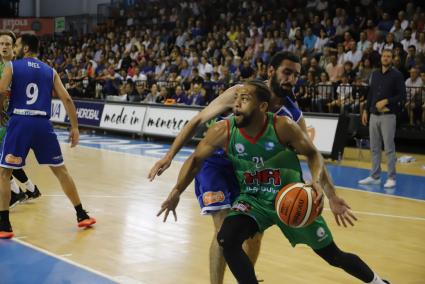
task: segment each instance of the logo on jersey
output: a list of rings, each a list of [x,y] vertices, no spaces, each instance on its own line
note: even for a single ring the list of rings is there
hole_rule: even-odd
[[[7,154],[5,158],[5,162],[9,164],[18,165],[22,164],[22,159],[21,157],[17,157],[12,154]]]
[[[252,209],[252,206],[249,204],[243,201],[238,201],[240,202],[236,202],[232,207],[231,210],[240,212],[247,213]]]
[[[273,150],[275,146],[274,142],[270,141],[268,142],[266,142],[265,146],[265,150],[269,151]]]
[[[275,186],[281,185],[280,169],[265,169],[260,171],[256,171],[253,173],[245,172],[244,174],[245,184],[250,185],[255,183],[256,184],[272,184]]]
[[[243,144],[239,143],[237,143],[236,145],[235,143],[235,148],[237,152],[237,153],[241,154],[245,152],[245,146]]]
[[[210,191],[206,192],[202,195],[204,205],[207,206],[211,204],[216,203],[222,202],[226,199],[225,198],[223,191],[214,192]]]

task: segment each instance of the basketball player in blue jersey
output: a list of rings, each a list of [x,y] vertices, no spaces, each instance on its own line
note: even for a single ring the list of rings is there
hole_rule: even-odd
[[[11,208],[18,204],[26,201],[26,200],[39,198],[41,194],[38,188],[32,182],[28,177],[23,169],[15,169],[12,173],[12,177],[10,181],[11,185],[11,193],[10,208]],[[13,52],[13,47],[16,41],[16,35],[11,31],[6,30],[4,31],[0,31],[0,79],[2,76],[5,65],[9,62],[12,61],[14,57]],[[5,132],[8,119],[7,110],[8,101],[6,99],[0,107],[0,149],[3,142]],[[18,179],[21,183],[25,185],[26,191],[22,191],[16,182],[14,178]]]
[[[33,35],[23,35],[16,40],[15,53],[20,59],[12,62],[5,67],[3,75],[0,81],[0,94],[10,94],[8,113],[10,117],[5,136],[0,158],[0,238],[13,238],[13,233],[9,218],[10,183],[9,182],[12,170],[22,168],[25,164],[25,160],[30,149],[32,149],[39,164],[49,165],[52,171],[59,181],[64,192],[70,200],[75,208],[77,217],[78,227],[87,227],[96,223],[95,219],[90,217],[83,208],[74,182],[65,166],[57,137],[50,122],[51,102],[53,90],[59,96],[65,107],[71,123],[71,128],[69,136],[72,148],[76,146],[79,140],[79,132],[76,111],[73,101],[63,85],[56,71],[36,58],[39,46],[38,38]]]
[[[212,284],[222,284],[224,275],[225,263],[221,248],[216,241],[216,235],[229,211],[232,203],[239,194],[238,188],[231,163],[224,158],[214,155],[203,163],[201,170],[195,179],[195,192],[203,213],[211,214],[214,223],[215,233],[210,248],[210,279]],[[268,69],[269,79],[266,84],[272,92],[268,110],[282,116],[286,116],[297,122],[301,129],[306,132],[307,128],[301,111],[297,106],[292,92],[301,68],[298,57],[289,52],[279,52],[272,57]],[[153,166],[148,177],[151,181],[158,175],[162,174],[170,165],[173,158],[186,142],[190,140],[198,126],[233,108],[236,90],[241,87],[237,85],[228,89],[214,100],[187,124],[176,138],[167,154]],[[336,194],[334,187],[325,168],[322,181],[325,193],[329,200],[330,206],[338,225],[342,223],[345,227],[347,222],[352,225],[355,218],[346,202]],[[258,257],[262,235],[257,233],[254,238],[246,240],[245,249],[252,263],[255,263]]]

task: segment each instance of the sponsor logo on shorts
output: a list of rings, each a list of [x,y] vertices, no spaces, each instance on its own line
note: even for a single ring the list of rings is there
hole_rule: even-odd
[[[253,207],[249,204],[245,202],[241,201],[238,202],[234,204],[233,205],[231,209],[234,211],[242,212],[244,213],[248,213],[252,208]]]
[[[223,202],[225,199],[225,197],[223,191],[214,192],[210,191],[209,192],[205,192],[203,195],[203,202],[205,206],[215,203]]]
[[[51,159],[55,160],[62,160],[63,159],[62,155],[58,155],[60,156],[56,156]]]
[[[325,229],[323,227],[319,227],[316,232],[317,237],[319,238],[318,241],[320,242],[327,238],[329,236],[326,233]]]
[[[22,159],[21,157],[17,157],[12,154],[7,154],[5,158],[5,162],[9,164],[11,164],[18,165],[22,163]]]

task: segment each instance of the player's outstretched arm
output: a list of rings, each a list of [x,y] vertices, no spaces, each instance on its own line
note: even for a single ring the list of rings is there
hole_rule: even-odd
[[[59,76],[55,70],[54,72],[54,90],[63,103],[70,120],[71,125],[71,129],[69,135],[70,142],[72,147],[76,146],[79,141],[79,135],[77,115],[75,106],[71,97],[65,88]]]
[[[170,165],[174,157],[180,150],[195,134],[197,127],[206,122],[214,118],[219,115],[232,108],[234,100],[234,95],[237,89],[241,85],[235,85],[225,91],[194,117],[184,127],[175,139],[168,152],[163,158],[156,162],[149,172],[148,178],[151,182],[157,175],[161,175]]]
[[[192,181],[200,169],[203,161],[208,157],[212,155],[215,150],[219,148],[224,148],[227,140],[227,126],[225,120],[216,124],[208,130],[206,136],[201,140],[193,154],[185,161],[179,173],[177,182],[167,198],[162,204],[157,216],[159,216],[165,211],[164,222],[166,221],[171,210],[177,222],[176,208],[178,204],[180,196],[187,187]]]
[[[276,129],[278,136],[282,144],[288,144],[294,148],[298,153],[307,157],[308,164],[312,175],[312,186],[318,191],[318,196],[315,201],[316,204],[321,204],[318,209],[320,210],[323,205],[323,189],[321,185],[322,173],[324,165],[323,157],[321,155],[305,132],[293,121],[286,117],[277,117],[276,123],[277,125]]]
[[[320,153],[315,147],[304,131],[300,137],[299,132],[300,128],[293,126],[295,125],[290,119],[284,118],[286,119],[278,119],[278,123],[280,123],[287,126],[289,132],[279,131],[278,135],[281,135],[283,141],[290,139],[290,141],[286,141],[300,153],[307,156],[309,165],[313,178],[313,187],[318,181],[319,185],[323,184],[323,190],[328,198],[331,210],[334,215],[337,224],[347,227],[347,223],[353,226],[357,219],[351,211],[350,207],[345,200],[337,195],[333,184],[328,173]],[[316,179],[313,168],[316,168],[320,166],[321,171],[316,172]],[[308,141],[304,141],[306,137]],[[276,128],[280,130],[280,127]],[[317,174],[321,174],[318,177]]]

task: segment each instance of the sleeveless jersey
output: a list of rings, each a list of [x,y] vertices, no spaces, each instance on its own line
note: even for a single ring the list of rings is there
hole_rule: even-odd
[[[0,77],[1,79],[4,70],[5,64],[3,61],[0,61]]]
[[[302,117],[302,113],[293,100],[289,97],[285,97],[284,100],[283,104],[281,108],[275,112],[276,115],[281,116],[286,116],[290,118],[294,121],[298,123],[301,117]]]
[[[236,127],[233,116],[228,122],[229,132],[229,139],[227,147],[228,156],[232,163],[240,188],[242,194],[252,195],[270,205],[274,204],[275,197],[280,189],[285,185],[292,182],[298,182],[302,181],[302,172],[299,160],[295,152],[281,144],[275,130],[275,120],[276,116],[272,113],[267,113],[267,121],[258,136],[254,138],[247,136],[242,129]]]
[[[8,115],[44,116],[49,119],[51,111],[51,105],[54,75],[54,71],[51,67],[39,60],[34,58],[25,58],[11,62],[13,72],[11,88],[11,93],[8,111]]]

